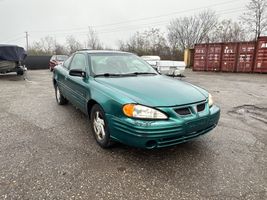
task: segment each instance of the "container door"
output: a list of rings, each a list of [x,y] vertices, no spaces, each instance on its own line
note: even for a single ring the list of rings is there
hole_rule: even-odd
[[[195,71],[205,71],[206,69],[207,52],[207,45],[205,44],[199,44],[195,46],[194,58],[194,62],[193,69]]]
[[[227,43],[223,44],[222,61],[221,70],[225,72],[235,72],[235,70],[237,62],[237,49],[238,43]]]
[[[257,48],[256,53],[256,61],[254,67],[254,72],[267,73],[267,37],[260,37],[258,40]]]
[[[240,43],[239,46],[238,62],[237,65],[237,72],[252,72],[253,68],[255,53],[255,47],[256,43],[254,42],[247,42],[243,43]]]
[[[208,50],[207,67],[207,71],[220,71],[221,56],[222,46],[221,44],[211,44],[209,45],[208,46]]]

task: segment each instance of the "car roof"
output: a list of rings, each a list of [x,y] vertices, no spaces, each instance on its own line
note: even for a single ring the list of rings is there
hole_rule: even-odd
[[[116,50],[93,50],[87,49],[83,49],[76,52],[85,52],[89,54],[98,54],[105,53],[109,54],[110,52],[110,54],[114,53],[121,54],[133,54],[129,52],[118,51]]]

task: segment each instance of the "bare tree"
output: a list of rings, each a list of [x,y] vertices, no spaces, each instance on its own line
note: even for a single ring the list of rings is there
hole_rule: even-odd
[[[135,53],[139,55],[163,55],[163,56],[169,53],[169,49],[165,38],[163,33],[157,28],[153,28],[142,32],[136,32],[133,36],[129,38],[129,40],[125,42],[121,41],[118,42],[119,48],[120,50],[127,51]]]
[[[29,46],[27,53],[29,55],[47,55],[47,52],[44,52],[42,46],[40,42],[33,42],[32,45]]]
[[[191,48],[197,43],[201,43],[208,40],[208,36],[210,32],[214,29],[217,23],[217,16],[216,16],[214,11],[209,10],[199,13],[198,15],[187,17],[178,18],[170,22],[170,25],[166,28],[168,28],[168,40],[172,48],[177,48],[181,50],[183,50],[186,48]]]
[[[71,54],[78,50],[82,49],[82,45],[79,41],[78,42],[74,36],[71,35],[67,37],[66,40],[68,50],[69,54]]]
[[[67,55],[68,53],[66,47],[60,44],[56,44],[55,49],[55,54],[58,55]]]
[[[267,1],[265,0],[251,0],[247,6],[246,4],[246,7],[247,11],[245,12],[241,18],[245,25],[246,24],[248,28],[248,29],[252,31],[254,34],[254,38],[256,41],[258,37],[266,31],[267,31]]]
[[[46,36],[46,37],[40,39],[40,42],[42,46],[44,52],[45,52],[51,55],[52,54],[54,53],[55,47],[56,42],[54,38],[50,36]]]
[[[56,43],[54,38],[50,36],[46,36],[46,37],[40,39],[40,41],[36,41],[29,47],[28,52],[29,55],[51,55],[55,53],[55,47]]]
[[[243,27],[238,23],[231,20],[222,20],[211,33],[209,37],[209,41],[212,42],[236,42],[243,41],[247,39],[247,34]]]
[[[96,32],[92,27],[89,27],[89,28],[87,43],[88,48],[95,49],[103,49],[103,48]]]

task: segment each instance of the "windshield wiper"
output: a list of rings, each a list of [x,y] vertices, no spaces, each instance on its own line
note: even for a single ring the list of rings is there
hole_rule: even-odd
[[[93,76],[96,77],[104,77],[117,76],[122,76],[122,74],[116,74],[108,73],[105,73],[101,74],[97,74]]]
[[[93,77],[112,77],[112,76],[116,77],[131,76],[144,75],[148,74],[157,75],[157,73],[151,72],[135,72],[131,73],[115,74],[117,73],[113,74],[114,73],[108,73],[98,74]]]
[[[140,75],[157,75],[157,73],[153,72],[135,72],[131,73],[123,74],[124,75],[137,75],[135,76]]]

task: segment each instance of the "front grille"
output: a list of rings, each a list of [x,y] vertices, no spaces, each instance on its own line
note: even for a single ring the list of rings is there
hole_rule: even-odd
[[[197,111],[200,112],[204,110],[205,108],[205,103],[203,103],[198,105],[197,106]]]
[[[187,106],[186,108],[181,108],[175,109],[175,112],[180,115],[187,115],[191,114],[190,110]]]

